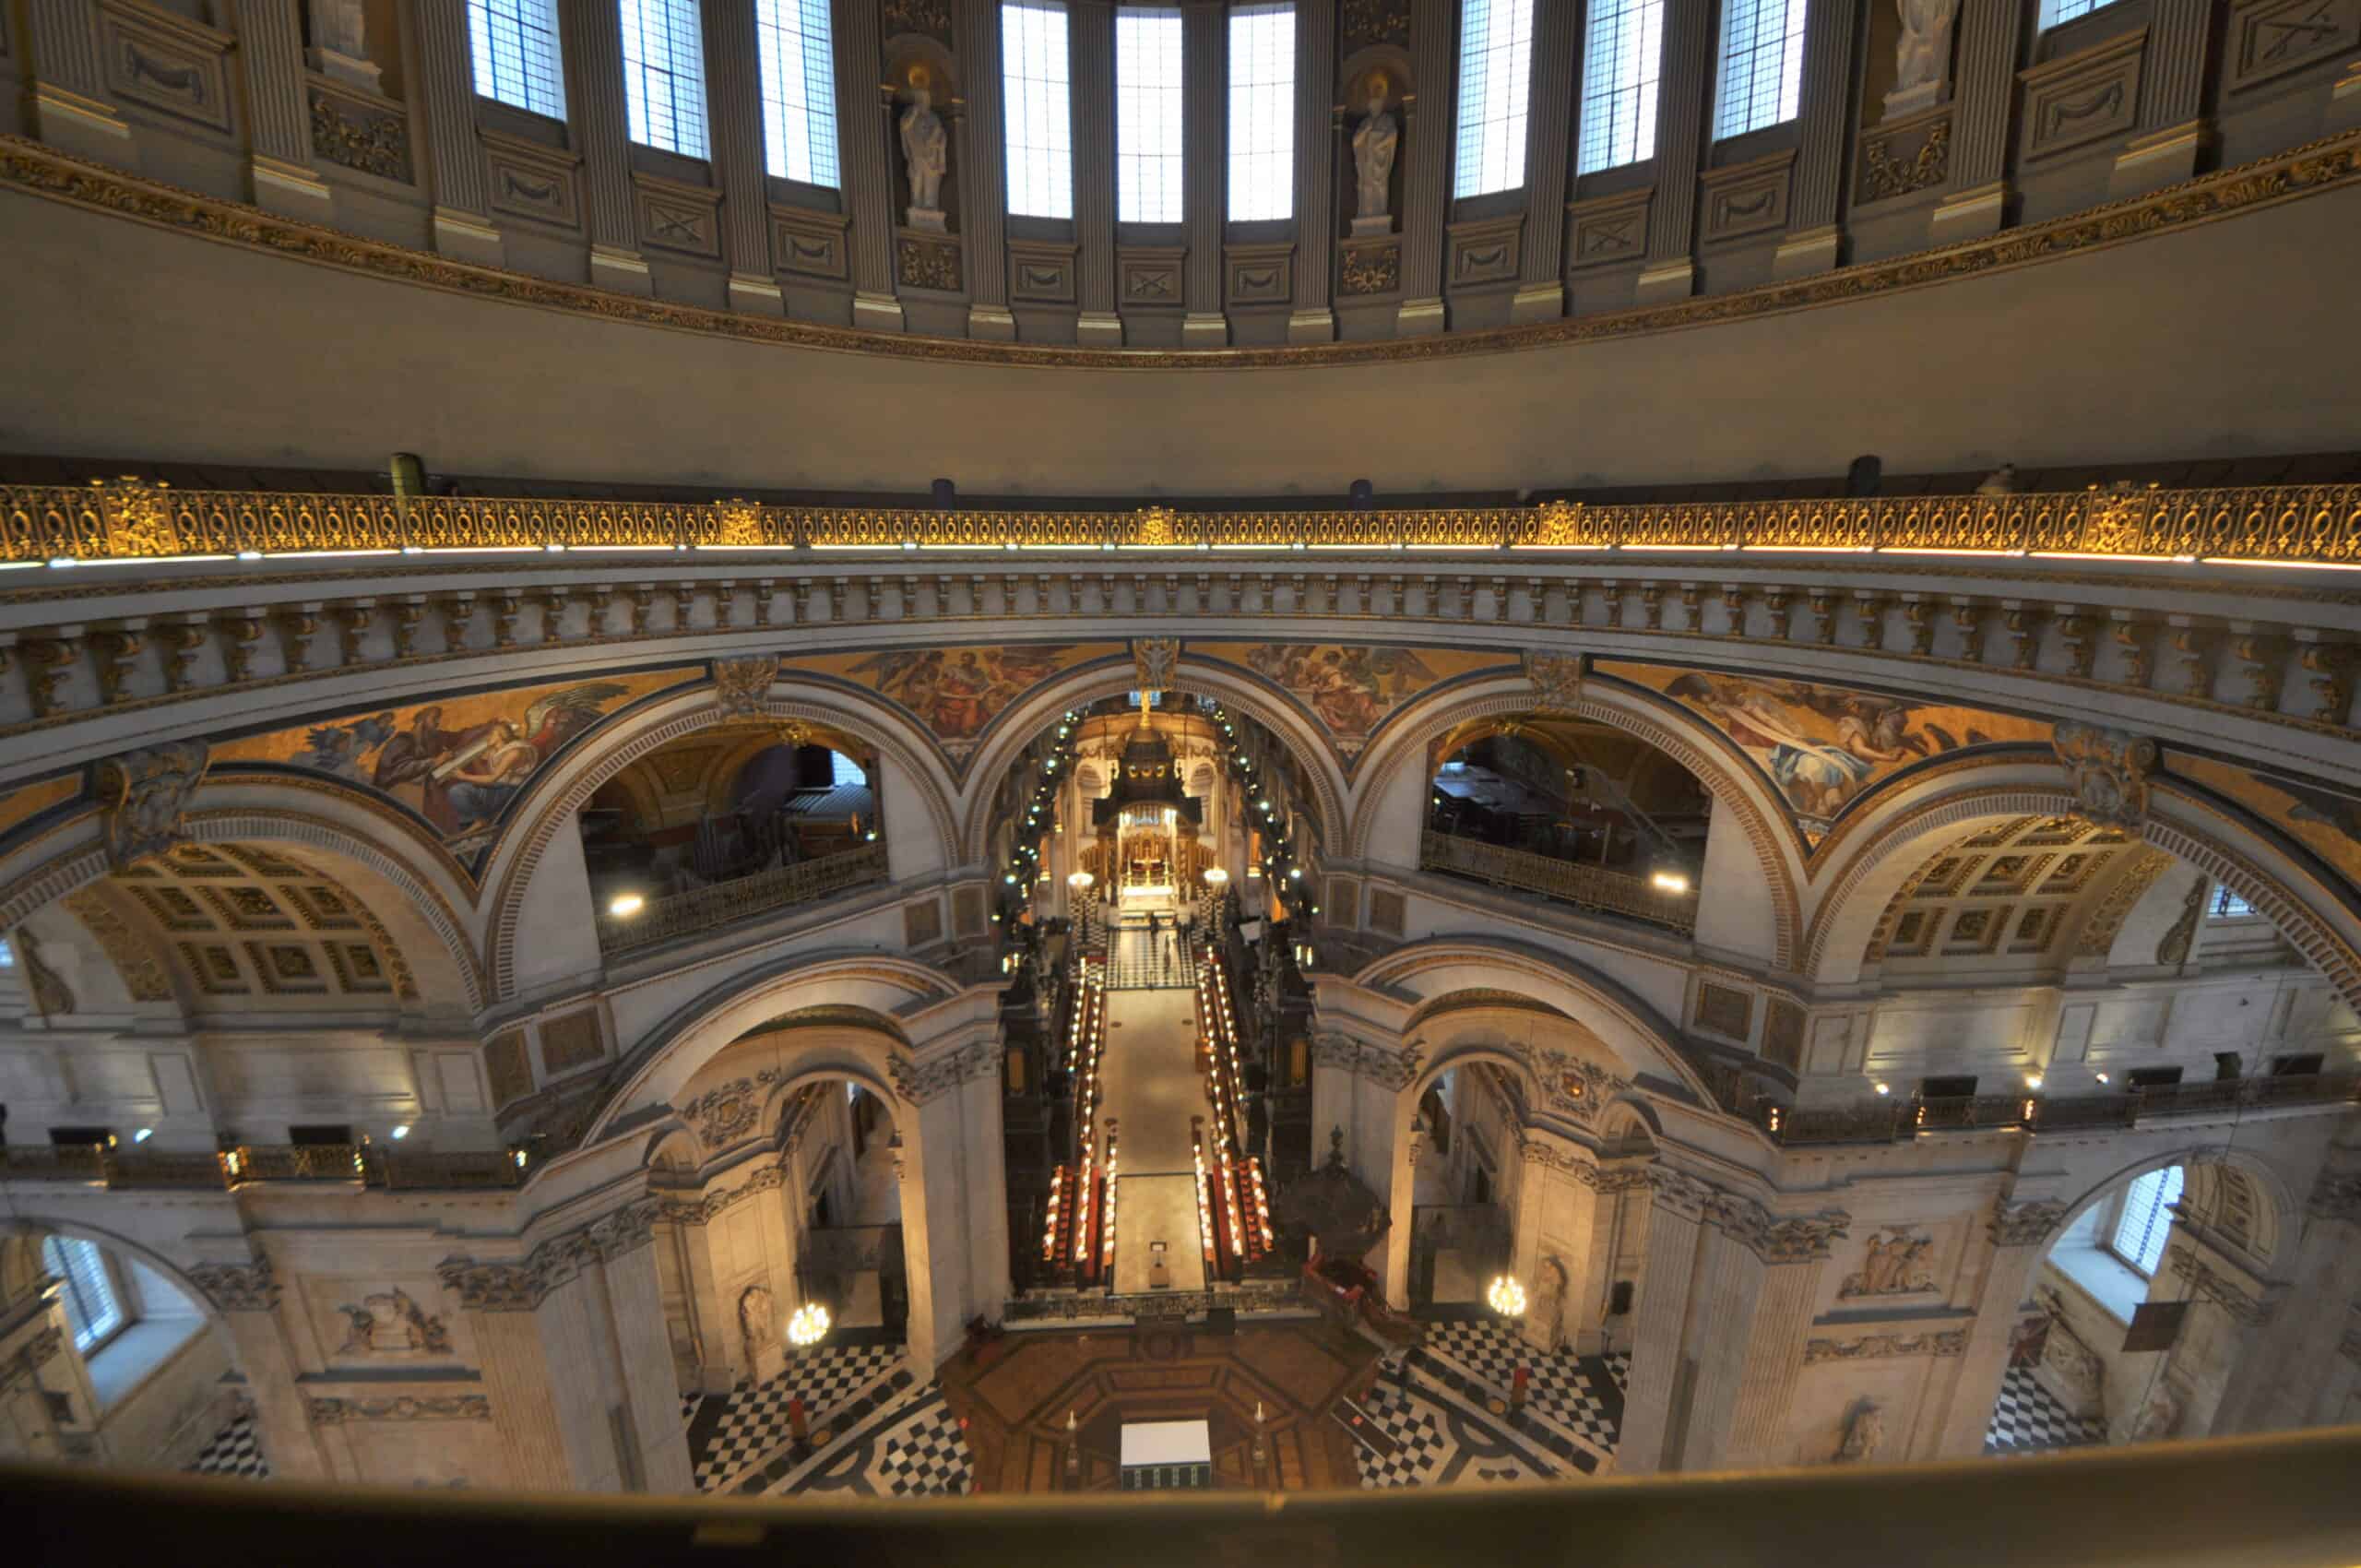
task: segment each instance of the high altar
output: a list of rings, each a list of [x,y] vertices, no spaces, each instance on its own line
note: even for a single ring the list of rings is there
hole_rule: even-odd
[[[1192,888],[1203,858],[1197,838],[1202,824],[1202,801],[1185,793],[1169,741],[1150,727],[1144,711],[1140,727],[1126,740],[1109,794],[1092,803],[1099,864],[1109,869],[1107,896],[1118,913],[1175,909],[1184,889]]]

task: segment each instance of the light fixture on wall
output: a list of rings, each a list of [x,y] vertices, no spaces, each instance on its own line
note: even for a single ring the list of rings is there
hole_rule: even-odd
[[[411,1129],[409,1123],[400,1123],[394,1125],[390,1131],[390,1137],[397,1142],[407,1138]]]
[[[2041,1075],[2035,1073],[2026,1075],[2024,1078],[2025,1087],[2029,1089],[2039,1090],[2043,1086],[2044,1080]]]
[[[637,915],[645,907],[645,897],[635,892],[626,892],[616,896],[609,901],[608,911],[612,918],[627,919]]]
[[[136,1144],[143,1144],[153,1136],[154,1128],[144,1126],[136,1130],[133,1135],[133,1140]]]
[[[1691,884],[1687,875],[1677,872],[1666,871],[1657,871],[1651,876],[1651,884],[1656,890],[1674,895],[1685,895],[1690,891]]]
[[[2107,1085],[2111,1083],[2111,1075],[2103,1071],[2094,1073],[2094,1080],[2101,1085]]]
[[[1878,1081],[1873,1086],[1874,1093],[1880,1097],[1890,1096],[1891,1091],[1890,1085],[1884,1081]]]

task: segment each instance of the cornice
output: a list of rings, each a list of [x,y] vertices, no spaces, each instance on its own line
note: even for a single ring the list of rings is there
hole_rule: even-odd
[[[1368,342],[1215,350],[1103,350],[882,334],[798,321],[733,315],[453,261],[431,253],[357,237],[77,159],[21,137],[0,137],[0,187],[281,257],[458,293],[635,325],[814,350],[962,363],[1112,370],[1261,369],[1433,361],[1640,336],[1803,310],[2003,271],[2180,230],[2351,184],[2361,174],[2361,133],[2347,133],[2139,196],[1981,239],[1720,296],[1485,331]]]

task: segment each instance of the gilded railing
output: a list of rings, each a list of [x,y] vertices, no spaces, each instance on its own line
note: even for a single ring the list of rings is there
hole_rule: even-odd
[[[815,900],[853,886],[884,879],[887,861],[883,843],[869,843],[849,851],[814,861],[781,866],[647,903],[627,918],[602,912],[598,926],[602,952],[612,955],[661,944],[746,920],[783,908]]]
[[[0,486],[0,563],[280,556],[338,552],[862,549],[1280,549],[1370,548],[1886,552],[2361,565],[2361,485],[2334,485],[1599,505],[1550,502],[1534,507],[1274,511],[967,511],[760,505],[745,501],[680,503],[189,491],[130,479],[77,486]]]
[[[1696,917],[1695,893],[1674,893],[1655,886],[1650,879],[1428,830],[1422,836],[1421,868],[1471,876],[1581,906],[1667,926],[1685,933],[1693,932]]]
[[[71,1182],[119,1190],[190,1189],[222,1191],[255,1182],[342,1182],[372,1188],[426,1190],[514,1188],[524,1175],[514,1155],[504,1151],[402,1152],[378,1143],[291,1146],[240,1146],[217,1152],[158,1152],[90,1146],[0,1147],[0,1182]]]
[[[2278,1075],[2052,1099],[2032,1094],[1879,1099],[1846,1106],[1797,1109],[1750,1090],[1732,1070],[1707,1075],[1725,1109],[1755,1123],[1786,1146],[1892,1142],[1917,1135],[1947,1132],[2015,1129],[2077,1130],[2127,1129],[2160,1119],[2277,1108],[2349,1103],[2361,1097],[2361,1074]]]

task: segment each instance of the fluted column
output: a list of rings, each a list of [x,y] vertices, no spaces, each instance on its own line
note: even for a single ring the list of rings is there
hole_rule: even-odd
[[[308,107],[298,14],[294,6],[241,6],[238,12],[239,60],[244,73],[250,141],[249,177],[254,201],[264,208],[307,220],[325,220],[333,200],[329,186],[313,171]]]
[[[1335,266],[1335,0],[1297,0],[1295,46],[1294,201],[1297,225],[1296,304],[1288,325],[1289,342],[1331,342],[1335,334],[1332,291]]]
[[[1219,348],[1228,341],[1225,311],[1223,251],[1226,101],[1226,6],[1192,6],[1183,11],[1184,219],[1187,248],[1184,268],[1186,312],[1181,333],[1184,348]]]
[[[1687,1311],[1700,1248],[1702,1191],[1699,1182],[1655,1169],[1651,1176],[1669,1179],[1655,1185],[1647,1218],[1643,1265],[1632,1314],[1636,1329],[1618,1452],[1618,1472],[1637,1475],[1656,1470],[1665,1463],[1673,1401],[1680,1376]]]
[[[1774,1253],[1762,1273],[1741,1360],[1734,1407],[1724,1428],[1710,1436],[1697,1464],[1688,1467],[1762,1467],[1783,1463],[1792,1420],[1794,1394],[1805,1361],[1825,1249],[1815,1254],[1782,1262]]]
[[[1520,286],[1511,306],[1513,323],[1554,319],[1564,313],[1562,251],[1568,186],[1569,153],[1580,53],[1578,0],[1536,0],[1527,129],[1525,218],[1521,249]]]
[[[1837,220],[1852,115],[1853,38],[1858,6],[1849,4],[1822,5],[1808,10],[1806,53],[1801,88],[1799,148],[1792,170],[1788,231],[1774,257],[1774,277],[1789,278],[1831,270],[1839,263],[1842,240]]]
[[[2129,196],[2192,176],[2211,132],[2202,113],[2202,89],[2213,25],[2213,0],[2155,0],[2147,32],[2136,135],[2118,159],[2108,188],[2111,196]]]
[[[1074,160],[1078,342],[1112,348],[1122,343],[1122,326],[1116,310],[1115,235],[1114,11],[1109,5],[1079,5],[1070,14],[1074,131]]]
[[[766,193],[758,42],[753,0],[703,0],[702,10],[713,163],[723,196],[720,217],[724,254],[730,269],[729,296],[731,309],[751,314],[783,315],[785,300],[773,270]]]
[[[966,242],[966,279],[970,298],[968,336],[1006,341],[1015,338],[1015,324],[1007,302],[1005,232],[1007,209],[1005,111],[999,0],[965,0],[959,9],[960,60],[967,103],[957,127],[957,147],[964,152],[967,170],[962,184]]]
[[[1714,68],[1714,0],[1668,0],[1661,57],[1659,116],[1655,138],[1656,181],[1650,208],[1647,258],[1636,286],[1640,303],[1686,297],[1694,291],[1694,267],[1691,255],[1698,182],[1711,80]]]
[[[836,0],[834,16],[836,105],[844,202],[851,219],[853,325],[878,331],[902,331],[906,322],[894,289],[895,215],[902,206],[902,194],[895,189],[889,147],[896,125],[890,100],[881,104],[883,69],[877,0]]]
[[[1971,1245],[1989,1241],[1974,1290],[1974,1315],[1940,1424],[1934,1427],[1933,1452],[1909,1454],[1906,1457],[1932,1460],[1973,1457],[1980,1454],[2006,1370],[2021,1306],[2028,1298],[2031,1277],[2054,1239],[2066,1205],[2048,1201],[2031,1201],[2011,1206],[2003,1203],[1983,1228],[1971,1232]]]
[[[1456,95],[1457,6],[1413,6],[1411,52],[1414,95],[1405,107],[1409,152],[1405,180],[1401,274],[1404,298],[1397,313],[1397,335],[1429,335],[1444,329],[1444,310],[1441,294],[1443,229],[1451,198],[1453,138]]]
[[[1670,1424],[1677,1429],[1677,1443],[1668,1436],[1661,1469],[1694,1472],[1717,1467],[1731,1415],[1737,1406],[1752,1323],[1765,1274],[1760,1258],[1738,1237],[1719,1224],[1705,1229],[1701,1256],[1691,1288],[1681,1359],[1694,1367],[1686,1398],[1677,1402],[1680,1413]]]
[[[1964,0],[1958,30],[1958,69],[1952,108],[1950,191],[1932,216],[1932,236],[1939,243],[1950,243],[1996,232],[2004,220],[2009,193],[2005,174],[2025,6],[2013,0]]]
[[[128,126],[106,100],[96,28],[96,7],[86,0],[28,0],[25,9],[32,76],[31,97],[35,134],[47,144],[74,154],[128,167],[136,161]]]
[[[560,7],[567,80],[581,156],[591,244],[589,279],[594,286],[647,295],[653,291],[648,268],[637,251],[619,20],[616,6],[598,4],[572,4]]]
[[[605,1310],[607,1331],[620,1373],[631,1439],[636,1445],[632,1469],[638,1489],[655,1493],[687,1494],[695,1491],[684,1431],[680,1420],[680,1401],[654,1252],[646,1229],[635,1229],[607,1245],[597,1266],[585,1271]]]
[[[489,182],[475,124],[472,71],[465,0],[418,0],[417,55],[433,212],[433,243],[438,253],[498,266],[504,260],[502,238],[489,218]],[[564,67],[570,80],[577,67],[570,59]]]

